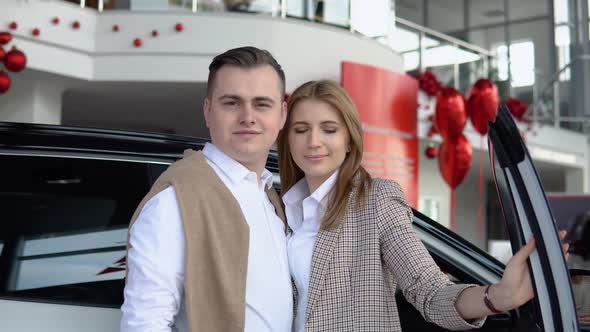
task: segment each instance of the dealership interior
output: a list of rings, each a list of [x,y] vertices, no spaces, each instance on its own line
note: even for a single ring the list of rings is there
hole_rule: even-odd
[[[42,272],[52,276],[72,263],[58,253],[67,249],[105,265],[93,280],[99,282],[123,279],[127,219],[132,216],[118,211],[107,197],[109,178],[124,175],[126,184],[137,187],[127,195],[112,196],[132,208],[149,188],[136,174],[146,170],[113,165],[91,166],[85,162],[66,168],[58,159],[46,162],[39,153],[37,162],[19,160],[21,144],[7,143],[17,130],[48,128],[88,128],[97,135],[139,133],[154,140],[207,141],[210,137],[203,112],[210,61],[218,54],[236,47],[250,45],[271,51],[286,73],[286,100],[299,85],[312,80],[327,79],[339,82],[351,96],[361,117],[365,141],[363,165],[372,176],[390,178],[400,183],[412,208],[505,264],[513,253],[494,165],[495,152],[489,132],[497,112],[509,112],[534,168],[557,229],[566,229],[572,234],[590,234],[590,0],[1,0],[0,5],[0,156],[6,172],[37,189],[29,180],[38,177],[54,183],[77,183],[100,172],[100,201],[91,201],[83,192],[58,203],[46,192],[33,203],[14,198],[20,184],[7,178],[1,194],[10,218],[49,220],[72,217],[55,209],[76,205],[76,219],[88,219],[96,233],[85,230],[80,239],[73,221],[64,221],[61,229],[39,224],[45,235],[31,231],[37,221],[25,221],[30,229],[14,244],[0,235],[0,246],[22,258],[19,269],[9,267],[0,254],[0,275],[0,280],[21,291],[83,282],[77,276],[33,277]],[[461,123],[459,130],[464,146],[444,135],[452,121]],[[122,220],[119,227],[100,227],[102,215]],[[96,241],[90,249],[74,243]],[[449,150],[464,152],[463,158],[453,155]],[[148,172],[161,172],[166,168],[158,166]],[[481,120],[485,111],[493,113],[490,118]],[[452,104],[455,96],[462,104]],[[18,211],[28,210],[23,218]]]

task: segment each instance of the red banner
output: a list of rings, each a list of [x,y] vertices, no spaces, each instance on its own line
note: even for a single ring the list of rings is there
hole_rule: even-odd
[[[417,126],[417,104],[418,82],[412,77],[372,66],[347,62],[342,62],[342,86],[347,90],[359,111],[364,133],[364,150],[363,165],[373,176],[392,179],[398,182],[403,189],[410,206],[417,207],[418,200],[418,149]]]

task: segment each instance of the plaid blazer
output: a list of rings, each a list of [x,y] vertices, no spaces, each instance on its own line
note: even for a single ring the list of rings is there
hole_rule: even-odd
[[[401,331],[395,298],[395,289],[399,286],[407,300],[414,305],[426,320],[449,329],[464,329],[481,327],[483,319],[470,324],[460,317],[454,306],[455,301],[461,291],[474,285],[454,285],[435,263],[411,226],[412,212],[399,185],[393,181],[375,178],[368,193],[366,202],[357,207],[356,188],[351,194],[344,221],[336,228],[320,231],[317,236],[312,261],[308,300],[305,316],[305,331]]]

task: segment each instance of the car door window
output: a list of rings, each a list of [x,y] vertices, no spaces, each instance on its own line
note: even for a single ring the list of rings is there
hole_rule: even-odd
[[[531,254],[529,262],[536,296],[533,302],[536,310],[531,310],[532,317],[531,324],[538,325],[538,330],[553,331],[577,331],[577,323],[572,288],[553,217],[535,168],[513,119],[506,107],[500,107],[495,123],[490,126],[489,137],[490,156],[495,180],[513,251],[517,251],[534,235],[537,250]]]
[[[3,171],[0,177],[0,201],[3,217],[0,234],[1,251],[0,260],[0,297],[118,307],[122,302],[122,292],[125,267],[125,255],[128,223],[137,206],[150,187],[154,172],[161,173],[161,168],[151,169],[147,163],[112,160],[28,156],[1,156]]]

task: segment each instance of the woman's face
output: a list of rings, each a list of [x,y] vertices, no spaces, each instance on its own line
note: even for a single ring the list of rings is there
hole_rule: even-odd
[[[298,103],[292,111],[288,135],[288,141],[292,158],[298,166],[305,174],[307,181],[314,190],[341,166],[349,150],[349,133],[343,121],[339,111],[329,104],[320,100],[308,99]]]

